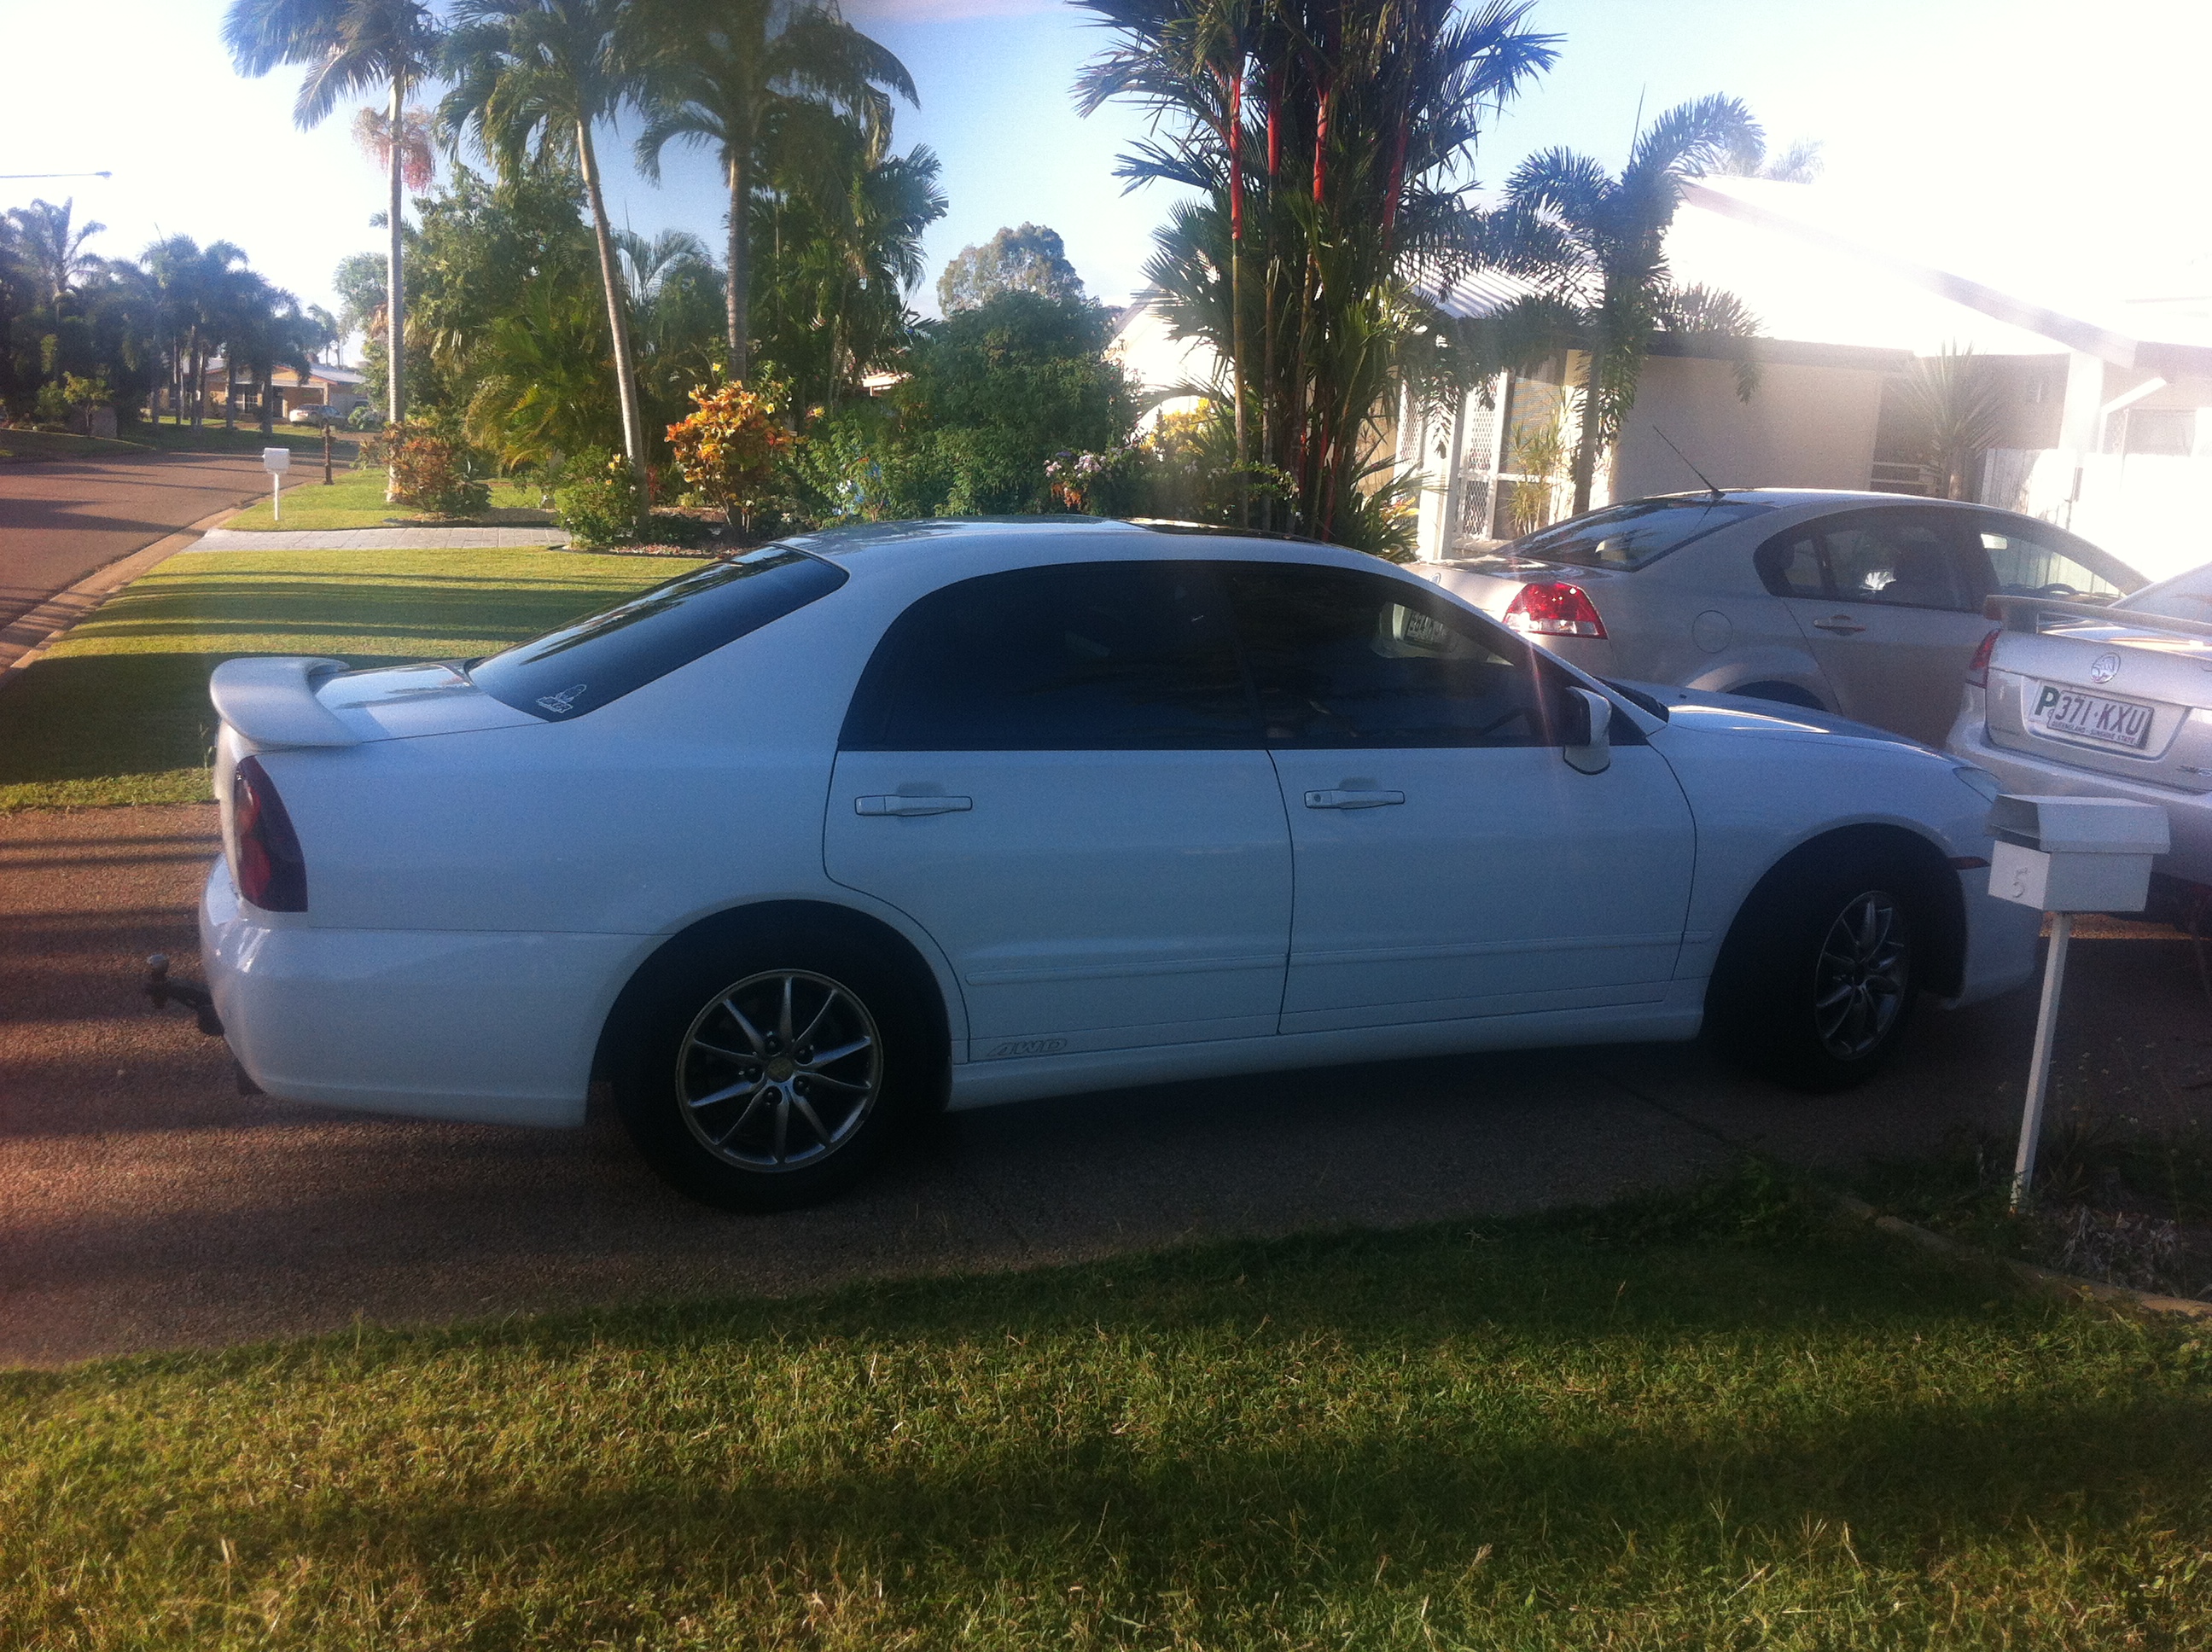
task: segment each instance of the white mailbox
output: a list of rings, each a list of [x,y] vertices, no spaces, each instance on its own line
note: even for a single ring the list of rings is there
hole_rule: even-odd
[[[2106,798],[2003,795],[1995,800],[1987,823],[1996,840],[1991,859],[1990,892],[1993,896],[2051,913],[2134,913],[2144,908],[2153,859],[2170,849],[2169,823],[2164,809],[2156,805]]]
[[[292,456],[291,449],[286,446],[265,446],[262,451],[262,461],[265,471],[272,474],[280,475],[289,471]]]

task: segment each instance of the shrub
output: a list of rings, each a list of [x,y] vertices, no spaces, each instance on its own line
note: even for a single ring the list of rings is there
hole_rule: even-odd
[[[488,460],[455,429],[442,422],[413,417],[397,426],[386,425],[362,445],[361,465],[365,468],[384,466],[392,471],[394,501],[415,510],[436,516],[456,517],[477,515],[489,507]]]
[[[647,507],[642,490],[623,455],[594,446],[569,456],[562,464],[554,497],[560,522],[577,544],[588,547],[636,544]]]
[[[777,390],[771,383],[759,392],[750,391],[739,381],[711,389],[696,389],[690,393],[695,410],[683,421],[668,426],[667,434],[675,463],[688,483],[722,511],[726,524],[748,532],[754,515],[775,500],[779,457],[797,444],[793,434],[775,420]]]

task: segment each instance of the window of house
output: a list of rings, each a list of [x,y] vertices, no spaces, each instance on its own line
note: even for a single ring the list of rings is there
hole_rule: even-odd
[[[1336,568],[1259,564],[1225,564],[1224,569],[1269,744],[1308,749],[1552,745],[1559,679],[1539,651],[1478,617],[1391,580]]]
[[[894,623],[870,661],[848,714],[842,744],[850,750],[1049,750],[1221,749],[1258,745],[1251,705],[1218,580],[1206,563],[1124,562],[1028,568],[966,580],[917,600]]]
[[[2130,454],[2187,456],[2193,452],[2196,414],[2192,409],[2132,409],[2125,410],[2125,452]]]

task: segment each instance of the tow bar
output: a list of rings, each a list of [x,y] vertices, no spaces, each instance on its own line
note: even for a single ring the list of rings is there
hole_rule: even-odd
[[[225,1032],[215,1009],[210,993],[204,985],[170,980],[168,974],[170,961],[167,955],[156,953],[147,959],[147,972],[142,988],[156,1011],[173,1003],[191,1008],[198,1031],[210,1036],[222,1037]]]

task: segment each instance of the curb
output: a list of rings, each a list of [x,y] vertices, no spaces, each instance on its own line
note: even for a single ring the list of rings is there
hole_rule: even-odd
[[[106,598],[163,561],[198,543],[200,535],[234,516],[245,506],[225,507],[92,572],[0,628],[0,689],[12,683],[70,629],[99,608]]]
[[[2002,1270],[2038,1293],[2077,1303],[2087,1301],[2147,1313],[2177,1315],[2196,1321],[2212,1321],[2212,1302],[2170,1297],[2087,1279],[2015,1260],[1999,1257],[1882,1212],[1864,1201],[1847,1193],[1832,1193],[1830,1197],[1839,1212],[1887,1235],[1951,1261]]]

